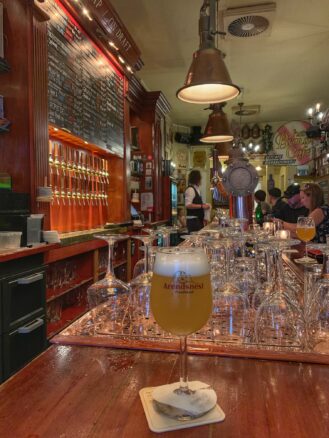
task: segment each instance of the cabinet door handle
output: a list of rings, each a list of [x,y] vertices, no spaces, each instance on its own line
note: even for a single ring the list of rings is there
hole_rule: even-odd
[[[30,333],[38,328],[44,324],[44,320],[40,318],[36,318],[33,322],[29,323],[24,326],[18,328],[18,333],[22,334],[26,334]]]
[[[31,284],[40,280],[43,279],[43,273],[37,273],[26,277],[21,278],[17,280],[17,283],[22,285]]]

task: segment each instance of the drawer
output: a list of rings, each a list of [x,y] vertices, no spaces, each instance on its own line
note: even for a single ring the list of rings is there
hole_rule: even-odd
[[[42,352],[46,347],[46,324],[44,315],[41,316],[26,323],[13,331],[2,336],[3,342],[3,369],[4,379],[6,379],[25,365],[36,356]]]
[[[2,282],[2,332],[6,333],[11,331],[25,322],[34,318],[40,314],[45,314],[45,271],[41,268],[22,273],[18,275],[6,278]]]

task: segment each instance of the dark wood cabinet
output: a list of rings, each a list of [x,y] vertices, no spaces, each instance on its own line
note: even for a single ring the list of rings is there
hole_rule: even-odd
[[[42,257],[37,256],[23,258],[19,260],[8,261],[1,264],[0,280],[0,309],[1,313],[0,324],[0,354],[1,358],[0,367],[2,380],[6,379],[18,370],[46,348],[46,322],[45,318],[46,310],[45,279],[45,268],[42,263]]]

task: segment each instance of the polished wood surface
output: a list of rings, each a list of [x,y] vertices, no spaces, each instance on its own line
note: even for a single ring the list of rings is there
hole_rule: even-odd
[[[74,438],[91,437],[95,438],[110,437],[145,437],[160,436],[149,431],[138,393],[141,388],[159,385],[177,380],[179,371],[177,354],[149,352],[121,351],[100,348],[82,347],[53,346],[16,375],[0,387],[0,437],[57,437]],[[226,415],[225,422],[159,435],[170,438],[182,437],[281,438],[324,438],[329,436],[329,366],[200,356],[189,357],[189,374],[191,380],[197,379],[211,384],[217,393],[219,402]]]
[[[12,123],[8,131],[0,134],[0,161],[1,171],[12,175],[13,191],[26,193],[30,191],[31,180],[30,167],[30,116],[31,97],[29,93],[29,88],[31,77],[31,72],[29,61],[32,50],[31,33],[31,14],[30,3],[22,0],[2,0],[4,8],[3,14],[4,22],[4,46],[5,56],[11,68],[9,72],[1,73],[0,86],[0,95],[3,95],[5,116]]]
[[[57,244],[42,244],[34,246],[30,248],[25,247],[14,250],[1,251],[0,254],[0,263],[18,259],[20,258],[27,257],[37,254],[44,253],[55,249],[60,247],[60,244],[55,243]]]

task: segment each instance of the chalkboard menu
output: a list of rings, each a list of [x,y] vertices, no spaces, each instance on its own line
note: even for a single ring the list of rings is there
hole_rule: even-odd
[[[45,8],[51,19],[48,25],[48,66],[49,122],[59,127],[66,129],[85,140],[108,150],[122,157],[124,140],[124,113],[123,109],[124,95],[123,77],[116,71],[107,58],[98,51],[88,37],[83,33],[81,29],[54,0],[46,2]]]

